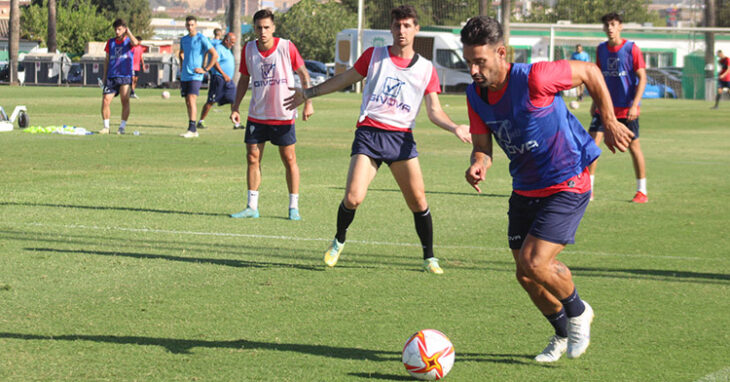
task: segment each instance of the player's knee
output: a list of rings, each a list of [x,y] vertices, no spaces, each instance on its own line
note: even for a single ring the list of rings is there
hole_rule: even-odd
[[[361,205],[364,200],[364,195],[361,195],[353,193],[348,193],[345,197],[344,202],[345,206],[349,209],[356,209]]]
[[[536,262],[530,259],[520,258],[520,266],[522,270],[525,277],[538,283],[542,283],[548,279],[550,272],[549,267],[542,263]]]

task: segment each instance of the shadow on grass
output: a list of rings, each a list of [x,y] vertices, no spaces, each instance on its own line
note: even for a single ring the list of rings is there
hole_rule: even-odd
[[[674,270],[642,269],[612,268],[578,267],[569,267],[574,272],[579,272],[583,275],[590,277],[629,278],[640,278],[665,281],[692,282],[705,283],[716,283],[725,284],[730,282],[730,275],[718,273],[698,272]]]
[[[130,207],[98,206],[77,205],[67,204],[37,203],[23,202],[0,202],[0,206],[4,205],[9,206],[45,207],[76,209],[101,210],[113,210],[120,211],[143,212],[159,213],[164,214],[172,214],[198,216],[205,216],[228,217],[230,216],[226,213],[215,213],[201,212],[181,211],[157,209]]]
[[[116,251],[80,250],[72,250],[48,248],[24,248],[24,250],[29,251],[77,254],[83,254],[107,256],[118,256],[142,259],[160,259],[164,260],[200,264],[208,264],[232,267],[249,268],[292,268],[311,271],[324,271],[323,267],[317,266],[289,263],[262,262],[242,260],[216,259],[187,257],[128,252]]]
[[[428,191],[424,192],[428,195],[430,194],[439,195],[453,195],[475,197],[481,197],[504,198],[508,198],[511,196],[507,194],[492,194],[472,192],[461,192],[439,191]],[[399,189],[368,188],[368,192],[391,192],[401,194],[401,190]],[[345,191],[345,187],[329,187],[333,189]]]

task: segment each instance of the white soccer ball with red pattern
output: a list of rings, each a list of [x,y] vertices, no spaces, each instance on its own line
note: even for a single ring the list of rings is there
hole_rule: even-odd
[[[421,380],[438,380],[446,376],[452,368],[455,358],[455,353],[453,345],[446,335],[437,330],[431,329],[424,329],[412,335],[405,344],[402,354],[402,361],[407,371],[414,377]]]

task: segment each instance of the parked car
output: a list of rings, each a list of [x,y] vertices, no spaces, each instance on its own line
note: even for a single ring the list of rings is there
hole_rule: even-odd
[[[70,68],[67,75],[66,80],[67,83],[83,83],[83,69],[81,63],[73,63]]]
[[[676,91],[675,93],[674,89],[662,83],[658,83],[653,77],[647,76],[647,83],[643,94],[643,98],[677,98]]]
[[[315,86],[320,84],[327,80],[327,70],[326,66],[322,63],[318,61],[309,60],[305,60],[305,65],[309,74],[310,78],[311,85]],[[299,76],[294,72],[295,87],[301,87],[301,82]]]

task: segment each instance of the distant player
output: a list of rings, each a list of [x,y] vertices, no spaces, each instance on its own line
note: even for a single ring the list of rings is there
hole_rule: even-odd
[[[216,46],[222,43],[223,35],[224,37],[223,30],[220,28],[216,28],[213,30],[214,36],[214,37],[211,41],[212,46]]]
[[[338,208],[335,236],[324,255],[324,262],[331,267],[335,266],[344,247],[347,230],[354,218],[356,210],[364,200],[369,186],[383,162],[388,165],[414,217],[415,227],[423,248],[423,267],[426,272],[438,274],[444,273],[433,251],[433,233],[431,212],[426,199],[424,183],[412,130],[415,126],[415,120],[424,98],[429,119],[438,126],[453,133],[464,142],[469,142],[468,126],[455,124],[442,109],[438,97],[440,90],[439,80],[433,64],[413,51],[414,39],[420,28],[416,11],[411,5],[404,5],[392,9],[390,30],[393,37],[393,45],[367,49],[360,57],[352,68],[310,89],[296,90],[295,94],[287,99],[287,105],[290,109],[314,97],[342,89],[366,78],[355,138],[352,145],[350,165],[347,177],[345,196]]]
[[[299,182],[300,178],[295,149],[296,137],[295,126],[296,110],[288,110],[283,106],[285,97],[291,94],[289,87],[294,86],[293,72],[296,72],[305,88],[310,87],[310,78],[303,60],[296,47],[291,41],[272,36],[276,29],[273,12],[266,10],[259,10],[254,15],[254,29],[257,39],[246,44],[241,54],[240,73],[236,97],[232,107],[231,120],[237,127],[240,123],[239,106],[249,87],[251,79],[252,91],[244,139],[247,152],[247,175],[248,197],[247,206],[243,211],[230,215],[234,218],[258,218],[259,187],[261,182],[261,161],[267,140],[279,147],[279,154],[285,168],[287,185],[289,193],[289,207],[288,216],[290,220],[301,220],[299,209]],[[303,120],[307,121],[314,111],[311,101],[306,103],[303,112]]]
[[[113,22],[113,26],[115,33],[115,37],[108,40],[105,49],[106,54],[103,71],[103,94],[101,110],[103,121],[103,129],[99,131],[99,134],[109,134],[110,120],[111,113],[110,106],[114,97],[120,95],[122,106],[122,115],[117,134],[124,134],[127,122],[130,112],[129,100],[133,74],[133,48],[139,44],[139,42],[127,27],[123,19],[117,19]]]
[[[555,331],[544,351],[534,358],[539,362],[555,362],[566,352],[569,358],[577,358],[585,352],[590,343],[590,327],[594,314],[591,306],[579,297],[569,269],[556,258],[567,244],[573,244],[576,231],[588,204],[590,191],[587,166],[600,155],[600,150],[578,121],[568,110],[559,92],[584,83],[592,95],[606,126],[606,143],[609,148],[625,151],[630,141],[631,132],[614,118],[610,95],[599,70],[594,64],[567,60],[529,64],[508,63],[501,25],[493,18],[475,17],[469,20],[461,32],[464,55],[474,81],[467,89],[467,102],[473,146],[470,165],[465,174],[467,182],[481,193],[480,185],[492,163],[492,136],[510,159],[509,170],[513,180],[513,191],[509,201],[508,241],[516,266],[516,277],[535,305],[552,325]]]
[[[215,64],[218,58],[218,54],[208,38],[201,33],[197,32],[197,19],[193,15],[186,18],[186,27],[188,34],[181,39],[179,57],[181,64],[181,96],[185,98],[189,123],[187,132],[179,136],[186,138],[196,138],[199,136],[195,120],[197,116],[197,107],[196,103],[202,81],[205,73],[209,71]],[[210,59],[204,63],[204,56],[210,53]]]
[[[730,58],[724,55],[723,50],[718,50],[717,55],[719,59],[718,61],[720,68],[718,75],[718,86],[715,104],[711,109],[717,109],[723,92],[730,90]]]
[[[583,49],[582,44],[577,44],[575,50],[571,55],[571,60],[574,60],[586,62],[590,62],[590,56]],[[582,84],[577,86],[577,93],[578,91],[577,101],[582,101],[584,92],[586,87]]]
[[[598,45],[596,54],[598,65],[601,69],[612,98],[616,118],[633,132],[633,139],[629,147],[637,183],[637,190],[632,202],[637,203],[648,203],[648,198],[645,162],[639,139],[639,122],[640,104],[646,84],[647,78],[643,56],[638,46],[633,42],[621,38],[621,33],[623,26],[621,16],[616,13],[610,13],[602,17],[603,28],[609,40]],[[597,110],[594,103],[591,109],[594,115],[589,131],[599,146],[603,138],[603,126],[601,118],[595,113],[604,111]],[[590,165],[591,183],[593,190],[597,161]]]
[[[236,94],[236,85],[233,80],[235,68],[235,61],[231,49],[236,43],[236,36],[232,33],[227,33],[221,44],[217,44],[215,48],[219,58],[210,72],[210,76],[207,101],[202,110],[200,119],[197,125],[198,128],[204,128],[205,124],[204,120],[212,107],[216,102],[220,106],[227,104],[234,105]],[[234,126],[234,129],[238,127]]]
[[[143,59],[144,47],[140,44],[133,47],[133,66],[134,74],[132,79],[131,94],[131,98],[139,99],[135,92],[137,85],[139,77],[144,67],[144,57]]]

